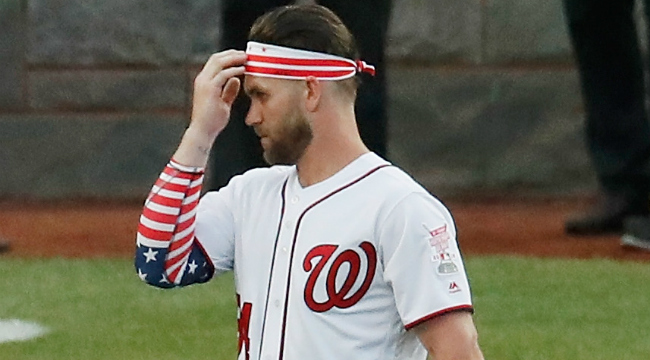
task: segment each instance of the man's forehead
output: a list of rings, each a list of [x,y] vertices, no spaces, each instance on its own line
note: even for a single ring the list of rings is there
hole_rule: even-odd
[[[248,92],[252,90],[268,90],[272,88],[285,87],[293,84],[297,82],[296,80],[278,79],[247,74],[244,77],[244,89]]]
[[[260,91],[267,90],[274,86],[272,79],[262,77],[253,75],[245,75],[244,80],[244,89],[246,92],[250,92],[254,90]]]

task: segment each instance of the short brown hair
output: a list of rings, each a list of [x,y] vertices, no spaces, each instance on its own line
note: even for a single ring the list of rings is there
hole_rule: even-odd
[[[306,5],[289,5],[276,8],[259,17],[254,23],[249,33],[249,40],[264,43],[336,55],[356,61],[360,57],[354,37],[339,17],[329,9],[323,6],[314,4]],[[355,94],[360,81],[358,75],[349,80],[345,80],[341,82]]]

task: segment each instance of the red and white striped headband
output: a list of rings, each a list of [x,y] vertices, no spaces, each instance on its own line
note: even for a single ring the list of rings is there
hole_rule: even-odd
[[[320,80],[341,80],[350,78],[360,72],[365,72],[375,76],[375,67],[360,60],[354,61],[346,58],[324,53],[310,51],[254,42],[248,42],[246,51],[247,59],[245,66],[245,74],[283,79],[300,80],[312,76]]]

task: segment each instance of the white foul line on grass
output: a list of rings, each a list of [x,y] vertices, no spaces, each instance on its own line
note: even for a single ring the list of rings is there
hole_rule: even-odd
[[[50,331],[45,327],[35,322],[30,322],[17,319],[0,319],[0,343],[19,341],[24,341],[39,337]]]

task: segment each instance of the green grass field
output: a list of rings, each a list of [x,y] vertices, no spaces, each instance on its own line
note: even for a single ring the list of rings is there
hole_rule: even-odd
[[[0,264],[0,319],[19,319],[37,322],[51,329],[45,336],[25,342],[0,343],[0,360],[44,359],[120,359],[236,359],[236,316],[232,277],[224,276],[204,285],[165,291],[149,287],[139,281],[129,260],[118,259],[104,260],[24,259],[2,258]],[[650,264],[628,263],[600,260],[551,260],[503,257],[469,257],[466,261],[472,284],[481,346],[487,359],[571,359],[650,359]]]

